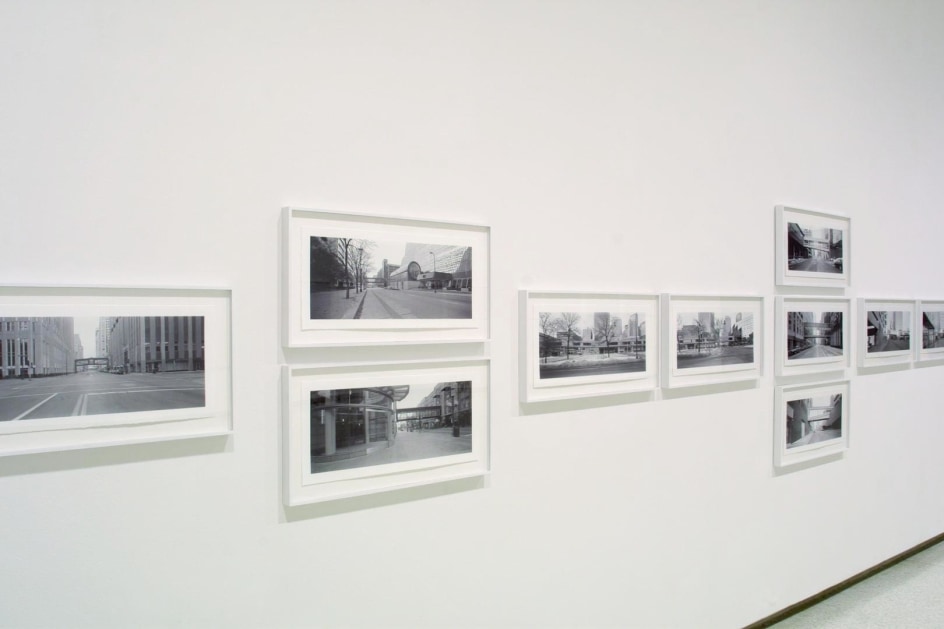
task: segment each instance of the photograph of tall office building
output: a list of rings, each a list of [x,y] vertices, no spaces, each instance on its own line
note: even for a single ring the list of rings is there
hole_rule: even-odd
[[[397,385],[312,391],[310,395],[310,426],[311,472],[318,473],[397,463],[472,452],[472,381],[455,381],[423,384]]]
[[[833,395],[819,396],[788,401],[786,407],[786,449],[842,438],[843,429],[842,412],[842,393]]]
[[[911,313],[907,311],[875,310],[869,310],[866,315],[867,353],[877,353],[907,350],[911,349]]]
[[[129,316],[63,317],[0,317],[0,421],[7,421],[200,407],[205,406],[204,357],[204,317]]]
[[[843,342],[843,313],[838,311],[832,312],[791,311],[787,312],[787,342],[788,360],[799,360],[842,356],[844,351]]]
[[[802,224],[794,222],[789,222],[787,232],[787,262],[789,270],[805,272],[839,274],[843,272],[843,231],[839,229],[821,228],[811,224]]]
[[[539,312],[539,379],[604,375],[646,371],[646,313],[638,312]]]
[[[944,348],[944,311],[923,311],[922,316],[923,333],[922,336],[922,348],[927,349]]]
[[[343,237],[325,237],[313,236],[310,240],[310,319],[317,319],[472,319],[472,248],[468,246],[406,242],[380,241]]]
[[[721,312],[679,312],[676,317],[677,369],[685,369],[754,363],[754,312]]]

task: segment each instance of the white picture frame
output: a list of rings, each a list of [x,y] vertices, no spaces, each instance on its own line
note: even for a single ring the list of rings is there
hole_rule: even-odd
[[[445,342],[484,342],[489,338],[489,253],[490,228],[484,226],[415,219],[283,207],[282,220],[283,244],[283,344],[287,347],[432,343]]]
[[[921,300],[916,302],[916,322],[921,322],[921,341],[915,335],[916,357],[917,362],[927,362],[944,360],[944,300]]]
[[[765,303],[763,296],[699,296],[662,294],[661,299],[663,352],[661,386],[665,388],[696,386],[753,380],[762,376]]]
[[[489,471],[489,359],[473,359],[383,363],[283,366],[283,496],[285,505],[290,507],[484,475]]]
[[[775,388],[774,432],[774,467],[780,469],[838,454],[848,449],[849,441],[850,407],[850,380],[842,380],[823,383],[782,386]]]
[[[0,420],[0,456],[225,435],[232,432],[231,319],[231,294],[228,289],[64,286],[4,286],[0,288]]]
[[[846,298],[791,296],[779,296],[776,302],[775,331],[775,372],[777,376],[788,376],[842,370],[851,366],[852,347],[850,299]]]
[[[845,288],[850,285],[851,269],[851,219],[841,215],[783,206],[775,206],[775,238],[776,284],[782,286]]]
[[[858,367],[866,368],[909,364],[915,359],[914,333],[915,317],[915,304],[914,300],[892,299],[876,299],[858,298],[857,329],[857,345],[856,350]]]
[[[521,400],[525,403],[653,390],[658,386],[659,296],[643,294],[520,290],[519,294],[520,344],[519,370]]]

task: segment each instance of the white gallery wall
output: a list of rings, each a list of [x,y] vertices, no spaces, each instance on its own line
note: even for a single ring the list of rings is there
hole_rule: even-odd
[[[221,286],[233,289],[234,433],[221,438],[0,458],[0,626],[405,626],[521,626],[734,627],[747,625],[944,531],[941,388],[944,366],[861,373],[851,367],[850,448],[842,458],[781,475],[772,468],[773,410],[774,206],[781,204],[848,215],[852,221],[851,297],[944,299],[942,183],[944,179],[944,5],[934,0],[651,1],[222,1],[159,2],[0,0],[0,284]],[[483,482],[452,483],[286,511],[281,504],[280,366],[286,362],[436,358],[470,353],[491,355],[491,475]],[[283,350],[280,345],[279,218],[283,205],[475,223],[492,228],[491,346]],[[643,403],[609,398],[521,406],[517,395],[517,290],[525,289],[765,295],[767,299],[764,375],[755,386],[657,394]]]

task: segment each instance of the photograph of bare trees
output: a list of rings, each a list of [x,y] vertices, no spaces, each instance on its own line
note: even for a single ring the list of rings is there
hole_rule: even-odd
[[[539,329],[539,377],[543,379],[646,371],[646,313],[637,312],[540,312],[538,317]]]

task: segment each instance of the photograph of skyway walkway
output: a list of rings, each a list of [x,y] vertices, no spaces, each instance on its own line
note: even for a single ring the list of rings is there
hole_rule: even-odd
[[[94,371],[87,371],[65,375],[41,378],[6,379],[0,380],[0,421],[15,421],[32,419],[189,408],[205,406],[204,371],[116,374]]]
[[[447,290],[434,290],[423,288],[400,290],[377,287],[368,287],[360,292],[343,288],[327,291],[312,292],[311,297],[311,319],[469,319],[472,314],[472,293]]]

